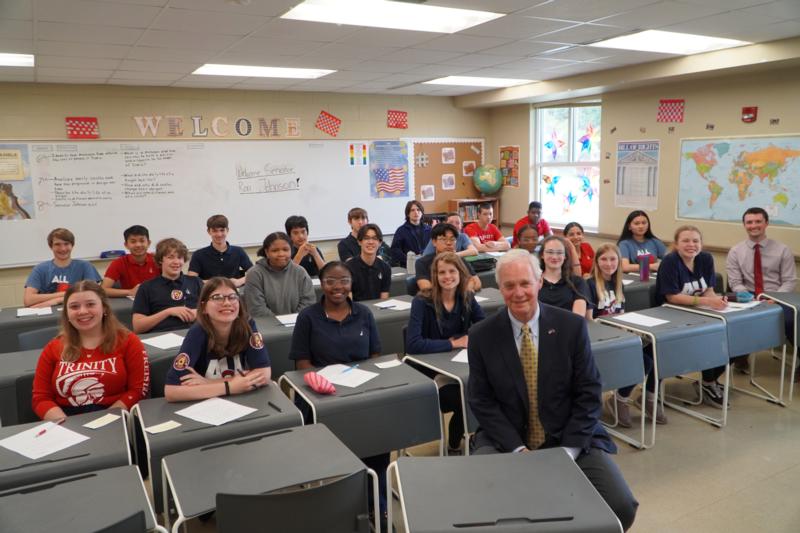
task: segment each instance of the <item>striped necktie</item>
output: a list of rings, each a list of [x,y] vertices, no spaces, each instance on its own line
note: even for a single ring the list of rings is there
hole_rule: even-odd
[[[522,328],[523,335],[520,350],[520,356],[528,392],[529,402],[529,418],[527,442],[529,449],[536,449],[544,443],[545,439],[545,431],[539,419],[538,412],[538,399],[537,395],[538,383],[538,355],[532,337],[531,331],[528,324],[524,324]]]

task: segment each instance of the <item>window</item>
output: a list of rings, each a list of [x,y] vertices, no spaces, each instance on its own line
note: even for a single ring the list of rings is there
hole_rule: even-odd
[[[597,105],[582,106],[535,109],[535,154],[534,173],[536,185],[535,196],[542,204],[542,216],[552,225],[562,226],[576,220],[587,230],[598,229],[599,209],[599,182],[601,123],[601,107]]]

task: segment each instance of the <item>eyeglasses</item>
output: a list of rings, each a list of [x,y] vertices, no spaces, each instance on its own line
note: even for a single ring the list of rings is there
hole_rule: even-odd
[[[439,242],[447,244],[452,244],[456,243],[457,238],[438,237],[436,242]]]
[[[379,242],[380,240],[378,237],[374,236],[366,236],[361,239],[363,241],[370,241]]]
[[[322,280],[323,284],[327,287],[333,287],[338,285],[341,286],[347,286],[351,284],[352,280],[351,278],[327,278]]]
[[[557,256],[562,256],[566,253],[562,250],[544,250],[544,254],[548,255]]]
[[[226,300],[231,303],[239,302],[240,296],[236,293],[231,293],[226,295],[220,294],[214,294],[209,296],[208,300],[217,303],[221,303]]]

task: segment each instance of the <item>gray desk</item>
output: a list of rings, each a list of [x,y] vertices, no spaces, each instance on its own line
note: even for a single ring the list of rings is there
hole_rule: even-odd
[[[389,467],[396,475],[401,510],[407,533],[439,533],[465,531],[480,533],[567,532],[619,533],[623,530],[617,518],[579,468],[563,449],[555,448],[520,454],[500,454],[465,457],[401,457]],[[393,476],[388,475],[388,484]]]
[[[625,298],[625,308],[628,312],[651,308],[656,306],[656,279],[654,275],[646,282],[639,281],[639,273],[634,274],[626,274],[623,279],[626,280],[632,280],[633,282],[623,286],[623,290]]]
[[[800,334],[800,293],[796,292],[791,293],[781,292],[765,292],[762,297],[779,303],[787,307],[792,311],[793,319],[793,351],[791,355],[792,361],[789,383],[789,388],[788,401],[791,402],[793,398],[794,384],[794,377],[796,370],[798,355],[798,344],[800,340],[799,332]]]
[[[99,429],[93,430],[81,426],[110,412],[120,414],[122,410],[115,409],[67,417],[64,427],[91,438],[76,445],[34,461],[0,446],[0,490],[4,490],[50,480],[56,478],[119,466],[131,465],[131,459],[126,420],[125,416]],[[0,439],[19,433],[43,423],[43,421],[0,428]]]
[[[274,383],[257,391],[225,398],[236,403],[259,409],[258,411],[241,418],[220,426],[211,426],[174,414],[184,408],[194,402],[169,403],[163,398],[154,398],[141,401],[132,410],[136,447],[137,465],[148,465],[153,490],[156,512],[162,512],[162,487],[158,481],[161,479],[160,467],[162,458],[170,454],[249,435],[302,425],[302,415]],[[183,424],[179,427],[162,433],[154,434],[147,433],[143,428],[153,426],[171,420]]]
[[[177,532],[185,520],[215,510],[216,493],[261,494],[310,482],[349,475],[366,469],[365,465],[324,426],[316,425],[292,428],[270,433],[264,433],[187,451],[165,457],[162,461],[165,491],[164,507],[172,511],[166,515],[168,525],[174,515],[172,509],[177,515],[171,531]],[[374,478],[374,502],[377,502],[377,480],[374,471],[367,469]]]
[[[254,319],[259,330],[263,337],[272,362],[272,379],[277,379],[286,372],[295,369],[294,362],[289,357],[293,327],[284,326],[276,319],[272,317],[263,317]],[[368,300],[359,303],[366,305],[373,314],[381,341],[382,354],[401,353],[404,348],[403,329],[407,324],[411,310],[382,309],[374,306],[381,300]],[[504,305],[500,291],[494,288],[488,288],[480,291],[476,296],[488,299],[479,303],[487,315],[492,313]],[[391,298],[403,301],[411,302],[414,298],[405,294]]]
[[[734,387],[735,390],[784,406],[783,395],[786,352],[783,309],[779,306],[762,303],[755,307],[733,312],[723,313],[708,309],[702,309],[695,307],[666,305],[674,308],[711,317],[720,320],[726,325],[728,350],[730,358],[741,356],[783,345],[781,367],[781,372],[778,397],[756,382],[756,361],[753,357],[750,369],[750,384],[762,392],[756,393],[750,390]]]
[[[479,272],[477,274],[480,280],[483,288],[492,288],[497,289],[498,287],[495,276],[495,269]]]
[[[34,374],[41,350],[29,350],[10,353],[0,354],[0,425],[9,426],[18,423],[16,380],[21,377],[30,376]]]
[[[61,314],[60,310],[63,305],[52,306],[52,314],[44,316],[22,317],[16,317],[18,307],[5,308],[0,311],[0,354],[19,351],[19,344],[16,336],[20,333],[59,325]],[[127,298],[110,298],[110,306],[119,320],[127,327],[131,327],[133,301]]]
[[[359,369],[376,372],[380,375],[356,388],[338,386],[335,395],[320,395],[311,390],[303,381],[303,376],[308,370],[292,371],[286,373],[280,378],[310,405],[314,422],[324,424],[359,457],[369,457],[440,439],[442,434],[441,421],[439,414],[438,390],[434,382],[423,374],[404,364],[386,369],[377,368],[374,363],[390,361],[395,356],[384,356],[359,363]]]
[[[640,337],[627,331],[595,322],[589,320],[588,328],[593,356],[601,377],[603,391],[611,391],[628,386],[642,383],[642,395],[647,394],[644,385],[645,380],[642,345]],[[647,447],[645,443],[645,417],[641,417],[640,438],[637,440],[615,429],[616,423],[607,426],[612,435],[640,449]]]
[[[47,531],[63,533],[82,533],[104,529],[131,515],[143,511],[148,531],[156,528],[157,524],[138,470],[135,466],[121,466],[83,474],[63,477],[34,485],[29,485],[0,493],[0,529],[5,533],[25,533],[33,531]]]
[[[620,320],[620,316],[601,317],[600,322],[636,333],[648,337],[653,345],[654,369],[654,378],[657,380],[716,367],[729,365],[727,333],[724,323],[718,319],[668,307],[658,307],[637,311],[637,314],[668,321],[668,323],[655,326],[642,326]],[[673,408],[719,427],[724,427],[727,421],[727,401],[729,385],[729,373],[726,372],[724,403],[721,418],[715,418],[703,413],[692,410],[676,403],[663,402]],[[651,419],[655,419],[655,412],[660,393],[656,386]],[[656,424],[652,424],[651,447],[655,442],[655,432]],[[681,403],[692,404],[690,400],[681,399]]]

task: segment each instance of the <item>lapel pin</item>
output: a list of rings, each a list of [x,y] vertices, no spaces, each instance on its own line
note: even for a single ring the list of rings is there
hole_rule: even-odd
[[[554,329],[549,329],[548,331],[548,335],[551,335],[555,333],[557,331]]]

